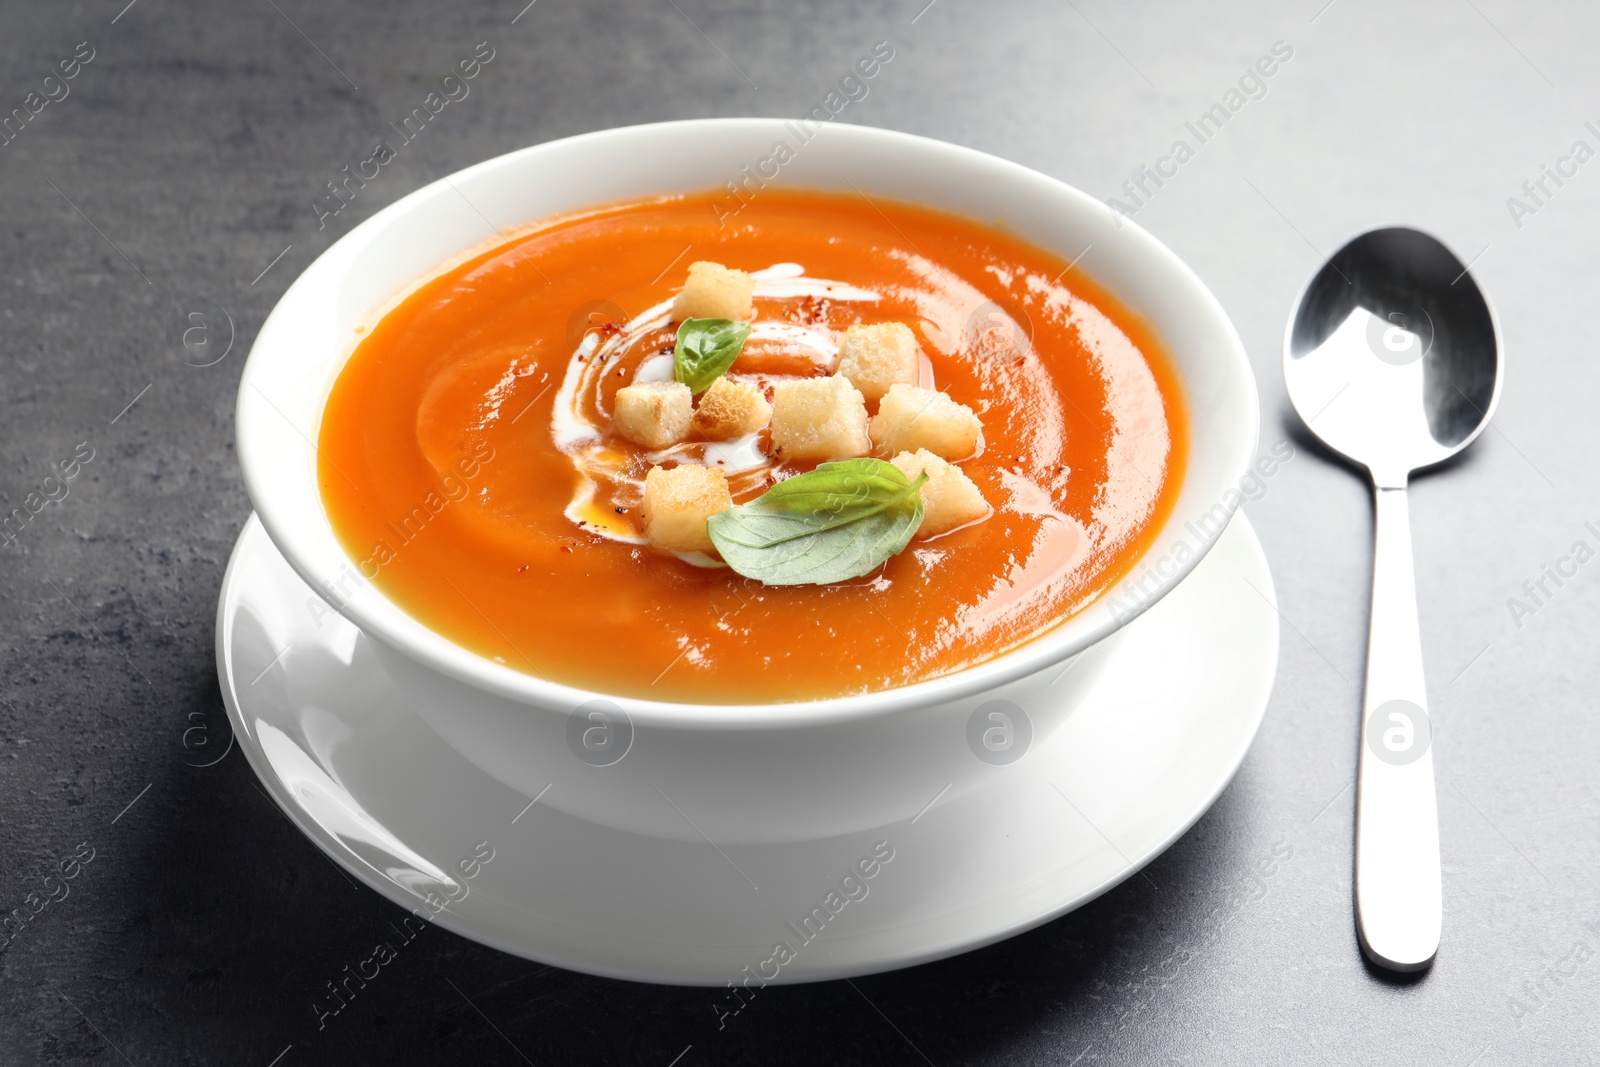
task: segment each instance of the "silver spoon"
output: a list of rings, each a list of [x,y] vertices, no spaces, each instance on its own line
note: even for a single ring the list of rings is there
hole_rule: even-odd
[[[1411,472],[1443,462],[1463,449],[1486,427],[1500,395],[1501,375],[1500,339],[1494,312],[1463,264],[1437,239],[1413,229],[1386,228],[1362,234],[1340,249],[1305,286],[1291,313],[1285,340],[1284,371],[1289,398],[1309,429],[1329,447],[1370,472],[1375,494],[1375,549],[1366,686],[1363,704],[1357,802],[1355,892],[1357,925],[1363,949],[1374,964],[1396,971],[1418,971],[1430,965],[1439,945],[1442,909],[1438,827],[1429,715],[1422,664],[1406,488]]]

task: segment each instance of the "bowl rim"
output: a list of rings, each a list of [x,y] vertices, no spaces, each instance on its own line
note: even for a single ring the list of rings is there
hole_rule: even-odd
[[[606,701],[623,711],[633,725],[679,729],[789,729],[889,716],[981,694],[1060,664],[1118,631],[1178,585],[1211,549],[1228,522],[1187,540],[1194,550],[1163,575],[1153,593],[1137,596],[1128,611],[1105,611],[1106,602],[1150,560],[1178,516],[1175,508],[1121,578],[1066,618],[1007,651],[945,675],[879,691],[812,700],[707,704],[650,699],[583,688],[545,679],[493,661],[439,634],[391,599],[373,582],[363,579],[361,593],[329,604],[363,633],[404,658],[469,687],[528,707],[570,713],[587,702]],[[593,131],[512,150],[441,177],[387,205],[322,251],[285,291],[258,331],[241,376],[236,412],[237,450],[247,492],[270,538],[299,575],[320,595],[338,585],[298,551],[303,533],[288,517],[274,514],[266,469],[282,460],[253,446],[247,430],[272,402],[257,384],[275,335],[274,321],[293,315],[299,294],[343,276],[324,278],[344,256],[444,190],[489,172],[593,142],[622,139],[669,128],[687,137],[700,130],[737,128],[778,133],[787,121],[779,118],[729,117],[638,124]],[[1229,484],[1236,484],[1249,468],[1259,435],[1259,394],[1251,364],[1235,327],[1213,293],[1184,261],[1130,217],[1115,221],[1138,255],[1185,284],[1186,295],[1219,325],[1221,345],[1210,358],[1229,361],[1248,396],[1243,398],[1250,423],[1240,428],[1240,461]],[[1111,209],[1079,189],[1026,166],[978,150],[932,138],[870,126],[840,124],[824,127],[830,136],[939,154],[1041,186],[1074,207],[1109,214]],[[369,597],[416,625],[411,632],[391,627],[381,612],[367,611]],[[1224,493],[1215,503],[1229,519],[1240,503],[1239,494]],[[446,262],[408,282],[395,297],[404,295]],[[367,311],[374,315],[391,305],[380,303]],[[342,559],[355,564],[335,537]]]

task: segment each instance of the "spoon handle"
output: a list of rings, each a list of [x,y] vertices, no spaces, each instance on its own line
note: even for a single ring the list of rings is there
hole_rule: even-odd
[[[1431,739],[1421,652],[1407,497],[1404,485],[1375,487],[1375,551],[1370,631],[1358,777],[1355,882],[1357,920],[1362,946],[1374,964],[1396,971],[1416,971],[1430,965],[1439,945],[1442,907],[1439,841]]]

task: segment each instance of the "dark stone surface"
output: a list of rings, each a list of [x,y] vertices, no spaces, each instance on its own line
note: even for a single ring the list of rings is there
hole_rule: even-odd
[[[9,513],[83,442],[95,458],[0,554],[0,912],[22,907],[81,842],[94,857],[0,954],[0,1063],[178,1063],[600,1063],[700,1063],[1589,1063],[1600,1036],[1595,772],[1600,564],[1586,565],[1519,621],[1506,602],[1581,539],[1598,548],[1593,413],[1600,399],[1592,323],[1600,162],[1588,162],[1516,219],[1506,201],[1590,131],[1599,14],[1581,5],[1322,3],[1168,6],[1012,4],[911,0],[864,12],[841,4],[577,3],[484,3],[240,4],[15,1],[0,10],[0,113],[8,113],[85,39],[95,57],[0,153],[0,497]],[[1430,228],[1469,260],[1502,317],[1511,375],[1496,423],[1466,459],[1413,492],[1420,602],[1439,763],[1446,925],[1440,961],[1421,981],[1392,983],[1362,966],[1350,915],[1353,778],[1372,522],[1362,482],[1296,439],[1296,455],[1248,506],[1275,567],[1284,622],[1280,678],[1264,728],[1239,777],[1207,816],[1140,879],[1032,934],[947,962],[868,979],[769,992],[719,1034],[707,993],[598,980],[531,964],[431,929],[321,1033],[309,1007],[324,979],[361,956],[397,909],[339,873],[268,802],[237,752],[208,769],[189,766],[227,743],[212,648],[214,602],[231,543],[249,510],[233,455],[233,392],[254,331],[297,271],[360,218],[437,176],[522,145],[609,126],[678,117],[807,111],[860,53],[886,38],[898,55],[842,119],[923,133],[1004,155],[1104,196],[1160,155],[1278,39],[1294,56],[1137,214],[1212,286],[1237,323],[1263,383],[1264,448],[1292,433],[1278,368],[1284,317],[1298,287],[1345,238],[1393,220]],[[321,232],[312,201],[460,58],[485,39],[498,51],[490,69]],[[188,312],[208,315],[212,358],[183,347]],[[220,308],[237,328],[231,353],[211,367],[226,331]],[[1261,875],[1274,848],[1293,855]]]

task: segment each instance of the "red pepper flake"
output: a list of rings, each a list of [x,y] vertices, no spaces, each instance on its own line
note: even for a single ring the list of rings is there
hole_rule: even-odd
[[[797,306],[791,309],[789,316],[791,320],[814,325],[824,322],[828,318],[831,307],[831,302],[825,298],[820,298],[813,295],[804,296]]]

